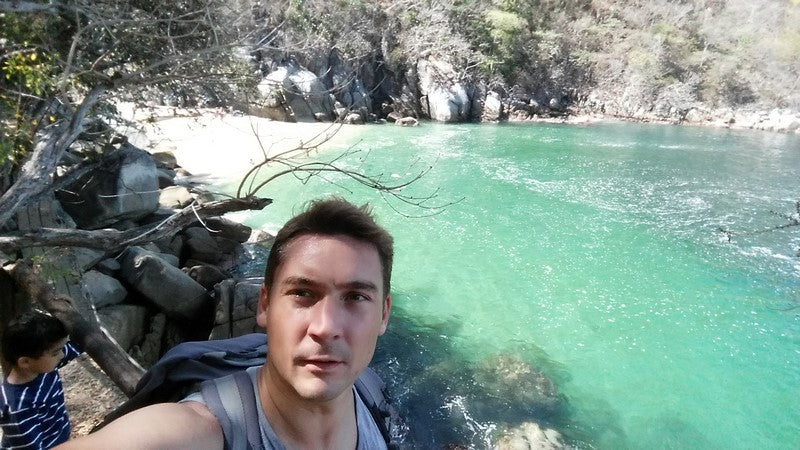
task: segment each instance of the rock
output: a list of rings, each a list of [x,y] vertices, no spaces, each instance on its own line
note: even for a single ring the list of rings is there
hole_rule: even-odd
[[[213,235],[234,240],[241,243],[246,242],[252,233],[252,228],[242,224],[223,217],[214,217],[206,219],[206,224],[210,230],[214,231]]]
[[[219,300],[215,312],[214,327],[210,335],[210,339],[220,339],[238,336],[249,333],[263,331],[257,324],[255,319],[260,289],[264,278],[256,277],[242,280],[227,279],[215,286],[215,297]]]
[[[398,112],[396,112],[392,111],[386,115],[386,118],[388,122],[395,122],[398,120],[403,118],[404,116]]]
[[[418,125],[418,121],[416,118],[412,117],[404,117],[395,121],[395,124],[401,126],[416,126]]]
[[[202,325],[205,320],[204,316],[212,305],[205,288],[179,269],[151,253],[136,247],[130,247],[123,252],[121,259],[121,277],[136,291],[170,317],[180,321]]]
[[[482,386],[494,397],[502,399],[514,399],[521,409],[543,413],[549,413],[556,409],[560,401],[555,385],[548,377],[515,355],[498,355],[481,361],[476,368],[475,379]]]
[[[94,267],[97,271],[109,276],[114,276],[120,270],[120,265],[118,261],[114,258],[106,258],[97,263]]]
[[[217,266],[206,264],[202,264],[183,269],[184,272],[188,274],[191,278],[208,290],[212,289],[216,284],[230,277],[230,275]]]
[[[174,169],[178,167],[177,160],[173,153],[169,151],[157,151],[159,152],[152,153],[152,157],[158,166],[163,168]]]
[[[157,168],[158,185],[159,189],[163,189],[167,187],[174,186],[175,184],[174,180],[176,176],[175,170],[163,168]]]
[[[356,110],[364,107],[366,111],[361,116],[366,118],[372,111],[372,98],[359,75],[359,71],[354,69],[350,63],[342,57],[338,49],[334,48],[328,56],[327,61],[330,66],[328,71],[332,85],[336,98],[336,102],[349,109]]]
[[[489,91],[486,96],[483,106],[483,111],[480,120],[483,122],[496,122],[501,119],[503,112],[503,105],[499,93],[493,91]]]
[[[97,229],[125,219],[139,219],[157,210],[158,206],[158,176],[153,158],[146,152],[127,144],[106,159],[106,167],[102,170],[94,170],[80,178],[56,194],[65,209],[75,221],[78,226],[85,229]]]
[[[116,279],[112,277],[95,270],[90,270],[83,274],[82,281],[82,294],[98,309],[107,306],[121,303],[126,299],[127,292],[120,282]]]
[[[269,73],[257,87],[264,100],[260,106],[253,110],[254,114],[279,120],[292,121],[314,121],[317,112],[329,117],[333,114],[333,105],[327,89],[315,74],[302,68],[296,63],[290,62]]]
[[[418,62],[417,69],[419,80],[419,89],[424,98],[421,102],[423,109],[427,110],[428,116],[433,120],[444,122],[455,122],[469,119],[471,102],[465,86],[455,81],[458,76],[451,64],[438,60],[423,59]]]
[[[97,315],[100,322],[109,333],[123,349],[128,350],[136,343],[140,341],[144,332],[145,322],[147,315],[147,310],[145,307],[131,304],[120,304],[108,306],[97,311]]]
[[[499,440],[494,448],[498,450],[557,450],[566,448],[558,431],[548,428],[543,428],[538,424],[531,422],[526,422],[517,427],[507,431],[503,437]]]
[[[349,124],[364,124],[364,121],[361,115],[357,113],[350,113],[346,115],[344,119],[344,123]]]
[[[162,313],[158,313],[152,319],[150,325],[150,330],[145,335],[139,345],[134,345],[129,352],[131,356],[141,365],[145,368],[149,368],[158,361],[162,353],[162,342],[164,337],[166,324],[166,316]]]
[[[221,251],[217,242],[213,239],[205,228],[201,227],[189,227],[182,232],[185,238],[184,247],[184,255],[185,259],[192,259],[208,263],[215,263],[221,259]]]
[[[160,190],[159,197],[159,206],[166,208],[181,209],[191,204],[194,200],[194,198],[188,189],[182,186],[172,186]]]

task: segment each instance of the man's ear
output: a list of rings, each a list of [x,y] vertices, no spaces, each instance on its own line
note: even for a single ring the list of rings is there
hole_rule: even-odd
[[[391,296],[387,295],[383,303],[383,307],[381,325],[379,335],[383,335],[385,333],[388,323],[388,321],[390,314],[392,300],[391,302]]]
[[[262,284],[259,293],[259,297],[256,316],[257,324],[266,331],[267,321],[267,312],[269,301],[269,290],[264,283]]]

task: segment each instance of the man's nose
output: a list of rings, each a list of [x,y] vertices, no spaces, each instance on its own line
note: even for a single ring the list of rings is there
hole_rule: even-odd
[[[340,338],[342,330],[342,305],[331,296],[326,296],[315,304],[312,310],[311,318],[308,329],[308,333],[314,338],[320,340],[330,340]]]

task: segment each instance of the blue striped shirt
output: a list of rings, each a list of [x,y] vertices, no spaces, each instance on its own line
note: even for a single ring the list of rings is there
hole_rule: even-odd
[[[41,374],[26,384],[9,384],[4,379],[0,391],[0,424],[3,434],[1,444],[3,449],[48,449],[68,440],[70,435],[70,425],[67,414],[62,383],[58,371]],[[66,344],[64,351],[65,355],[56,369],[62,367],[81,353],[77,346],[71,342]]]

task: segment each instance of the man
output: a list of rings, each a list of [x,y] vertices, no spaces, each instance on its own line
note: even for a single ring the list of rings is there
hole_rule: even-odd
[[[386,448],[379,430],[352,385],[371,360],[378,337],[385,332],[391,307],[389,291],[393,253],[393,238],[374,222],[366,206],[359,208],[341,199],[314,201],[306,211],[289,220],[278,233],[268,259],[257,311],[257,323],[266,329],[269,351],[264,365],[252,372],[261,414],[261,438],[266,448],[361,449]],[[220,422],[196,394],[180,403],[153,405],[133,412],[115,421],[96,433],[68,443],[59,448],[163,448],[222,449],[224,438]]]

